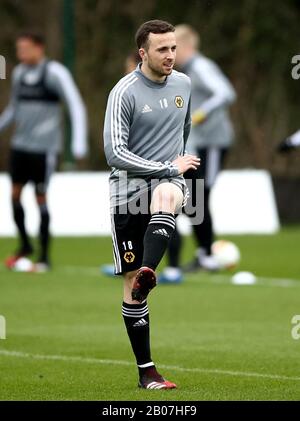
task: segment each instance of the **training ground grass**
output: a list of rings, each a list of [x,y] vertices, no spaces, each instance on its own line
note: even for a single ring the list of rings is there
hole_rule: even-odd
[[[160,285],[150,294],[149,301],[151,324],[152,354],[158,368],[166,378],[179,384],[178,391],[146,391],[137,389],[137,372],[121,316],[122,283],[120,277],[108,278],[100,274],[99,266],[111,261],[111,243],[109,238],[58,238],[53,241],[53,270],[46,274],[12,273],[0,266],[0,314],[6,317],[6,340],[0,340],[0,400],[300,400],[300,340],[293,340],[291,333],[293,316],[300,313],[300,268],[299,259],[300,227],[289,227],[274,236],[259,236],[227,237],[240,247],[242,260],[238,269],[253,271],[258,277],[257,284],[250,286],[237,286],[230,283],[231,273],[212,274],[200,273],[187,276],[183,284],[170,286]],[[15,239],[0,239],[0,257],[2,261],[15,248]],[[184,261],[192,255],[193,248],[192,239],[185,239]]]

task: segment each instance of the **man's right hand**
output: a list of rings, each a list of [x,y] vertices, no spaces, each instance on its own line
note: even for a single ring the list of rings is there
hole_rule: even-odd
[[[192,169],[196,170],[199,165],[200,167],[200,160],[201,159],[196,156],[187,154],[187,155],[182,156],[178,156],[172,163],[173,164],[178,168],[179,174],[183,174],[190,169]]]

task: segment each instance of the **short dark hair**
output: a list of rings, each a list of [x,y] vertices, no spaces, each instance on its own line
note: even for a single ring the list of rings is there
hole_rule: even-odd
[[[153,20],[143,23],[136,32],[135,39],[138,49],[143,48],[148,48],[148,44],[149,34],[151,33],[158,34],[162,34],[175,31],[175,29],[173,25],[165,21],[159,20]]]
[[[32,41],[33,43],[37,45],[44,46],[45,44],[45,40],[43,35],[39,32],[38,31],[26,30],[27,31],[23,31],[18,34],[17,39],[18,40],[22,38],[28,39]]]

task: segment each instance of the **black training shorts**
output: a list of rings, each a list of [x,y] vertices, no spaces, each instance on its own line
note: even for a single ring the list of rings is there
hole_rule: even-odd
[[[10,155],[9,171],[14,184],[20,184],[24,185],[28,182],[34,182],[37,194],[45,194],[46,192],[50,177],[56,168],[57,155],[53,153],[35,153],[13,149],[12,148]]]

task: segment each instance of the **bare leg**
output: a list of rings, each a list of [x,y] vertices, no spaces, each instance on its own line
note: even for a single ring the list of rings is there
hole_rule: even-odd
[[[138,304],[139,302],[135,300],[132,300],[132,296],[131,295],[133,286],[137,272],[138,271],[130,271],[132,272],[127,272],[124,276],[124,286],[123,301],[128,304]]]
[[[158,212],[166,212],[174,214],[179,211],[182,205],[183,201],[183,194],[181,189],[176,185],[172,183],[162,183],[157,186],[154,191],[153,194],[150,207],[151,214]]]

